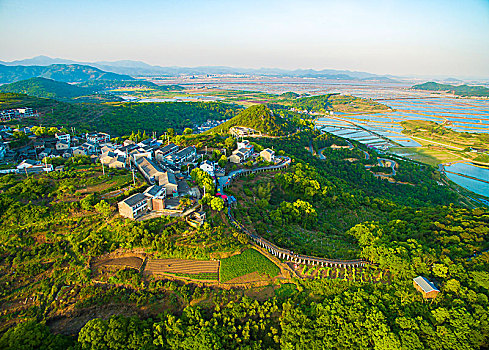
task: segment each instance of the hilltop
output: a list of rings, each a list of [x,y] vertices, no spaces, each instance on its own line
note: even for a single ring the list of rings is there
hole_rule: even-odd
[[[208,131],[207,133],[223,133],[228,131],[232,126],[239,126],[248,127],[261,132],[264,134],[271,136],[282,136],[291,131],[290,124],[283,118],[274,114],[266,105],[254,105],[240,112],[239,114],[228,121]]]
[[[96,131],[107,132],[114,136],[130,135],[132,131],[143,130],[150,132],[155,131],[160,135],[171,128],[181,132],[186,128],[191,128],[208,120],[217,120],[228,119],[237,114],[237,106],[216,102],[189,102],[185,103],[177,102],[147,103],[73,103],[12,93],[0,93],[0,110],[14,108],[29,107],[38,111],[41,115],[34,120],[30,119],[22,119],[20,123],[27,125],[38,124],[62,125],[75,127],[80,131]],[[16,126],[20,121],[15,121]]]
[[[46,98],[50,98],[58,100],[67,101],[75,100],[82,101],[95,101],[99,102],[120,101],[121,99],[111,95],[99,95],[93,96],[93,89],[85,88],[41,77],[36,77],[0,86],[0,92],[24,94],[36,97]]]
[[[385,105],[379,103],[372,100],[348,95],[343,95],[336,93],[332,94],[329,94],[314,96],[303,97],[290,100],[288,104],[292,107],[301,110],[306,110],[321,113],[330,112],[328,111],[347,113],[370,112],[387,111],[392,109]]]
[[[61,64],[55,64],[48,66],[12,66],[0,65],[0,83],[10,83],[35,77],[40,77],[49,78],[57,81],[66,82],[84,82],[90,80],[98,80],[102,79],[107,80],[135,80],[131,76],[118,74],[104,71],[90,66],[74,64],[69,65]]]
[[[418,84],[411,87],[411,89],[417,90],[432,91],[437,91],[450,93],[458,96],[471,97],[469,96],[480,97],[489,97],[489,88],[482,86],[457,85],[443,84],[432,82],[427,82],[422,84]]]

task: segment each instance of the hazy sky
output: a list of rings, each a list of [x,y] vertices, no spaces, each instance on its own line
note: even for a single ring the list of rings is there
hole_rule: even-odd
[[[132,0],[128,1],[90,0],[71,1],[17,0],[0,0],[0,60],[16,60],[41,55],[86,61],[130,59],[165,66],[224,65],[238,67],[263,67],[361,70],[381,74],[409,74],[489,77],[489,0],[412,0],[398,1],[365,0],[317,1],[313,0],[245,1]]]

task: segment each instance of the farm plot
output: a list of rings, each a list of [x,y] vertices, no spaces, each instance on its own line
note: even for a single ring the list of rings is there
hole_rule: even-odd
[[[98,261],[93,264],[94,267],[105,267],[109,266],[120,267],[128,267],[133,268],[138,270],[140,269],[142,265],[144,260],[141,258],[136,256],[132,256],[130,257],[124,257],[110,258]]]
[[[280,269],[271,261],[266,257],[254,249],[249,249],[238,255],[235,255],[225,259],[221,260],[220,277],[220,282],[227,282],[236,278],[242,276],[255,272],[261,275],[267,275],[271,277],[277,276],[280,272]]]
[[[188,277],[198,279],[217,280],[219,272],[219,261],[203,261],[195,260],[173,259],[149,259],[146,265],[145,272],[151,275],[166,274],[173,274],[179,276]]]

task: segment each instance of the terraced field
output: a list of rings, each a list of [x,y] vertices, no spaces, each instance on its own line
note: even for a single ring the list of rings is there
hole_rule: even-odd
[[[145,268],[145,272],[152,275],[165,274],[172,274],[191,277],[195,275],[196,278],[203,276],[207,276],[209,277],[215,275],[217,278],[219,271],[219,261],[203,261],[195,260],[173,259],[149,259]]]

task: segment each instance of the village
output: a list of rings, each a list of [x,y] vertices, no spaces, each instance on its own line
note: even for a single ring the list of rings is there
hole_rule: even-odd
[[[92,163],[100,163],[104,175],[112,169],[124,169],[131,173],[134,181],[136,173],[146,182],[147,187],[144,191],[133,194],[118,203],[119,215],[134,220],[145,220],[161,216],[187,217],[189,223],[200,226],[205,220],[205,213],[198,201],[206,194],[195,184],[190,175],[194,169],[199,169],[207,174],[213,180],[213,186],[217,191],[216,196],[230,205],[235,198],[225,195],[223,191],[233,177],[238,176],[253,166],[260,165],[274,166],[285,162],[283,157],[275,157],[275,150],[267,149],[255,153],[254,145],[244,136],[253,136],[258,133],[251,129],[236,127],[230,133],[236,138],[235,147],[231,154],[218,161],[211,161],[212,152],[208,152],[207,147],[198,150],[195,146],[180,147],[168,139],[164,140],[150,137],[140,141],[127,139],[117,144],[108,133],[100,132],[77,134],[66,129],[49,128],[51,135],[39,134],[40,127],[33,126],[14,129],[4,126],[0,134],[4,142],[0,142],[0,160],[4,165],[0,170],[1,174],[14,173],[23,174],[27,176],[43,172],[64,171],[64,165],[53,165],[53,159],[59,158],[67,160],[83,156],[88,157]],[[14,135],[20,133],[28,137],[23,147],[11,148],[10,143],[15,141]],[[226,148],[218,151],[226,154]]]

